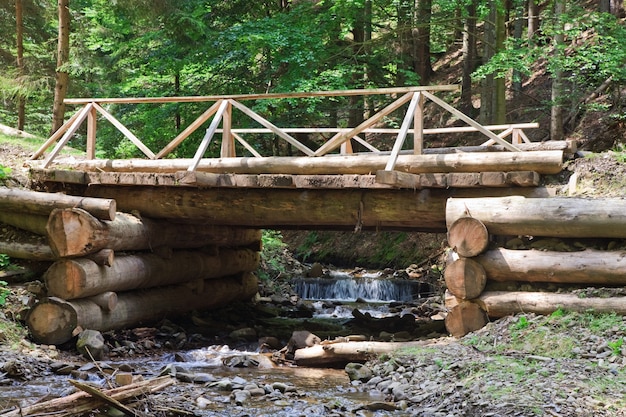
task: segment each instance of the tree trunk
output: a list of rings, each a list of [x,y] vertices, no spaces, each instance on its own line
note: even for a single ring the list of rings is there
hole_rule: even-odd
[[[515,236],[519,235],[586,238],[626,238],[626,200],[615,198],[607,198],[591,199],[558,197],[542,199],[527,199],[519,195],[501,198],[449,199],[446,206],[446,223],[450,226],[458,219],[465,216],[470,216],[483,222],[489,233],[495,235]]]
[[[387,229],[400,229],[439,232],[445,231],[445,205],[447,197],[496,196],[516,194],[540,196],[548,196],[547,190],[540,188],[521,188],[459,189],[431,189],[411,192],[406,190],[374,189],[363,191],[356,189],[312,190],[284,189],[232,189],[227,192],[219,188],[197,189],[166,187],[122,187],[93,185],[86,191],[93,196],[114,196],[120,208],[128,212],[135,210],[150,218],[188,219],[216,225],[258,228],[330,228],[346,230],[353,230],[358,226],[368,229],[382,230]]]
[[[513,158],[511,152],[489,152],[468,154],[462,153],[415,155],[399,155],[394,170],[417,173],[508,171],[535,171],[541,174],[556,174],[561,172],[563,165],[563,150],[546,150],[531,152],[517,152]],[[361,155],[357,156],[340,156],[313,158],[309,157],[272,157],[203,159],[197,168],[197,172],[252,174],[336,175],[343,174],[356,174],[365,175],[384,169],[389,159],[389,155]],[[191,161],[187,159],[146,160],[134,159],[132,160],[89,160],[77,161],[72,164],[73,169],[86,171],[174,173],[187,170]]]
[[[114,200],[106,198],[93,198],[73,196],[57,193],[49,193],[24,190],[13,188],[0,187],[0,210],[41,215],[48,216],[56,208],[82,208],[94,216],[104,220],[114,220],[116,211],[116,204]]]
[[[428,85],[433,71],[431,63],[430,48],[430,39],[432,8],[432,0],[416,0],[416,20],[415,35],[413,38],[413,42],[415,49],[415,61],[416,65],[415,70],[420,78],[420,85]]]
[[[64,123],[65,111],[65,107],[64,100],[67,93],[69,81],[69,75],[65,67],[69,62],[70,34],[70,17],[69,0],[58,0],[58,37],[57,60],[55,82],[55,91],[53,105],[53,118],[52,133],[56,132]]]
[[[563,121],[563,104],[564,98],[563,74],[560,63],[564,58],[564,34],[562,30],[557,30],[554,36],[553,45],[554,43],[554,57],[552,58],[556,63],[555,68],[557,68],[552,75],[551,102],[550,135],[550,140],[562,140],[564,136]],[[555,0],[554,5],[554,18],[558,23],[565,11],[565,0]]]
[[[49,268],[44,277],[49,295],[68,300],[96,295],[106,291],[122,291],[223,277],[243,272],[251,272],[257,269],[259,264],[259,253],[245,249],[239,250],[223,249],[217,255],[204,253],[200,251],[183,251],[173,252],[172,256],[166,259],[154,254],[142,254],[123,256],[118,256],[111,267],[99,266],[94,262],[84,258],[59,260]]]
[[[487,247],[489,243],[489,235],[485,226],[481,221],[471,217],[460,217],[449,226],[448,231],[448,243],[461,257],[473,257],[483,252]]]
[[[16,37],[17,57],[18,79],[18,83],[23,84],[25,75],[23,37],[23,7],[22,0],[15,0],[16,14]],[[23,131],[25,127],[25,98],[23,93],[17,93],[18,107],[17,111],[18,115],[18,120],[17,129]]]
[[[447,288],[454,296],[462,300],[473,299],[479,296],[485,288],[487,277],[486,272],[481,263],[469,258],[461,258],[446,266],[444,273],[444,277]]]
[[[528,0],[528,20],[527,35],[528,39],[532,39],[539,28],[539,13],[537,5],[535,0]]]
[[[100,221],[82,209],[55,209],[50,215],[46,229],[51,247],[60,257],[81,256],[107,248],[117,251],[132,250],[146,250],[164,246],[172,248],[197,248],[211,245],[220,246],[241,246],[258,245],[261,239],[261,231],[221,226],[192,224],[178,224],[138,217],[125,213],[117,213],[114,221]]]
[[[481,89],[480,110],[480,120],[482,124],[492,124],[494,119],[495,87],[495,78],[493,74],[487,74],[482,81]],[[484,31],[483,40],[482,44],[483,48],[482,60],[483,64],[487,64],[495,54],[496,32],[495,34],[496,8],[494,0],[489,0],[488,5],[490,12],[483,25]]]
[[[446,328],[451,335],[455,337],[461,337],[473,331],[479,330],[488,323],[488,316],[481,306],[471,301],[463,301],[450,309],[445,319]]]
[[[569,283],[604,286],[626,286],[626,251],[603,251],[590,249],[576,252],[564,252],[533,250],[510,250],[502,248],[498,248],[489,251],[473,259],[481,265],[489,280],[500,281],[544,282],[553,283]]]
[[[626,297],[611,297],[607,298],[593,297],[580,298],[577,294],[544,292],[496,292],[486,291],[475,301],[481,304],[489,316],[496,318],[517,313],[531,313],[548,315],[559,309],[578,312],[613,313],[626,316]]]
[[[473,117],[474,113],[474,107],[472,97],[473,88],[472,87],[472,79],[471,75],[478,65],[477,54],[477,33],[476,20],[477,22],[476,10],[477,0],[471,0],[467,6],[467,16],[465,20],[463,34],[463,65],[461,95],[461,108],[463,112]]]
[[[506,122],[506,80],[504,76],[495,77],[494,84],[494,100],[493,123],[502,124]],[[506,17],[502,5],[494,4],[495,10],[494,14],[495,20],[495,53],[499,53],[504,49],[504,45],[507,34],[505,24]]]
[[[332,367],[343,368],[347,363],[354,362],[365,362],[370,359],[372,355],[378,355],[386,353],[391,353],[401,348],[421,347],[427,345],[428,341],[400,342],[353,342],[345,342],[325,344],[319,344],[309,347],[295,350],[294,361],[297,366],[308,367]]]
[[[258,290],[257,278],[252,273],[245,273],[238,277],[222,278],[204,281],[203,289],[195,290],[186,285],[163,287],[146,290],[126,292],[118,294],[118,302],[116,308],[109,312],[102,309],[94,302],[83,299],[69,302],[55,297],[50,297],[41,301],[32,308],[27,318],[27,323],[35,343],[59,345],[68,341],[82,329],[105,331],[132,327],[144,322],[152,322],[166,317],[180,315],[193,310],[206,310],[221,307],[236,301],[249,300]]]

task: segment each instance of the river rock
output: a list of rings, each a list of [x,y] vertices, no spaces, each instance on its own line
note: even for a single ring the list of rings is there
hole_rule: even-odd
[[[230,333],[229,337],[236,340],[242,340],[250,342],[256,340],[258,336],[256,330],[247,326],[246,328],[243,328],[235,330]]]
[[[245,404],[249,401],[251,397],[251,393],[249,391],[245,390],[236,390],[231,393],[231,398],[235,403],[237,405],[241,406]]]
[[[82,331],[79,335],[76,345],[77,350],[87,359],[100,360],[105,356],[107,350],[103,336],[99,331],[87,329]]]
[[[347,374],[351,381],[355,381],[366,382],[372,378],[373,374],[372,370],[366,366],[362,364],[358,363],[348,363],[345,368]]]

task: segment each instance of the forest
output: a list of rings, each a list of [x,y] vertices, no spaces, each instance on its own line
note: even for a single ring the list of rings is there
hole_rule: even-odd
[[[568,136],[585,116],[608,125],[625,124],[626,104],[622,94],[626,77],[626,34],[623,0],[262,0],[183,0],[4,0],[0,5],[0,123],[46,137],[56,130],[78,108],[62,104],[65,97],[157,97],[319,91],[445,84],[459,84],[459,92],[447,93],[445,100],[483,124],[539,121],[542,127],[533,140],[560,140]],[[250,106],[277,125],[306,126],[353,126],[386,104],[385,98],[335,97],[330,99],[280,100],[258,100]],[[108,110],[122,117],[125,125],[147,145],[160,148],[205,110],[200,103],[170,103],[159,105],[111,105]],[[98,128],[97,156],[121,158],[138,156],[138,151],[111,126],[103,123]],[[275,145],[271,138],[260,135],[253,145],[279,155],[293,151]],[[197,132],[171,156],[189,157],[203,136]],[[84,146],[84,132],[78,132],[70,144],[78,149]],[[385,124],[397,128],[398,120],[388,116]]]

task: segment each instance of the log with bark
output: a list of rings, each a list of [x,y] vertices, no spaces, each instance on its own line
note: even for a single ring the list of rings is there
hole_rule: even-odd
[[[71,196],[63,194],[39,192],[13,188],[0,187],[0,210],[14,212],[35,214],[47,216],[54,208],[82,208],[90,213],[97,218],[105,220],[114,220],[116,212],[116,202],[108,198],[96,198]]]
[[[125,212],[136,211],[150,218],[190,219],[204,221],[209,224],[229,225],[243,227],[270,228],[311,227],[355,230],[368,229],[400,229],[437,232],[445,231],[445,205],[447,197],[498,196],[517,194],[547,197],[551,192],[544,188],[534,188],[512,189],[508,188],[431,190],[414,191],[381,189],[359,190],[307,190],[283,189],[262,190],[258,189],[196,189],[168,187],[122,187],[94,185],[86,191],[90,196],[113,196],[121,210]]]
[[[117,256],[111,267],[101,266],[86,258],[64,259],[55,262],[48,270],[44,276],[49,295],[68,300],[92,296],[108,291],[123,291],[141,288],[146,288],[228,276],[242,272],[251,272],[257,269],[259,264],[259,253],[248,249],[221,249],[218,254],[208,253],[201,251],[174,251],[168,259],[149,253],[140,253],[124,256]]]
[[[51,213],[46,227],[50,244],[54,251],[61,257],[81,256],[107,248],[117,251],[132,250],[149,250],[162,246],[174,248],[197,248],[210,245],[231,247],[256,245],[261,239],[261,231],[213,225],[193,224],[179,224],[139,217],[128,213],[117,213],[114,221],[102,221],[94,217],[84,210],[78,209],[55,209]]]
[[[46,235],[46,224],[48,220],[48,216],[18,212],[0,210],[0,223],[8,224],[8,225],[40,235]]]
[[[53,261],[59,258],[53,253],[53,252],[50,246],[46,243],[30,239],[28,241],[18,240],[4,241],[0,240],[0,252],[12,258],[20,259],[24,259],[36,261]]]
[[[535,171],[541,174],[556,174],[562,170],[563,158],[563,150],[548,150],[529,152],[509,152],[457,153],[434,155],[399,155],[394,170],[414,173],[437,172],[527,171]],[[301,157],[244,157],[201,159],[196,171],[222,173],[265,174],[336,174],[369,174],[385,168],[390,155],[360,154],[351,156]],[[73,161],[72,168],[85,171],[167,172],[185,171],[192,165],[192,159],[171,159],[153,160],[131,159],[129,160],[91,160]],[[31,166],[37,167],[40,163],[32,160]]]
[[[473,259],[481,265],[485,272],[488,279],[496,281],[514,281],[583,284],[606,286],[618,286],[626,285],[626,251],[606,251],[590,249],[574,252],[566,252],[531,250],[512,250],[501,248],[495,248]]]
[[[16,417],[40,415],[69,416],[84,414],[96,409],[102,405],[102,401],[82,391],[66,396],[22,407],[18,409],[7,411],[0,411],[0,415],[4,417]],[[102,390],[103,393],[117,401],[122,401],[155,392],[175,383],[175,379],[169,376],[164,376],[156,378],[141,381],[128,385],[112,389]]]
[[[117,306],[111,311],[104,310],[94,302],[87,299],[68,301],[54,297],[50,297],[39,302],[31,309],[26,321],[34,341],[45,344],[61,344],[68,341],[82,329],[105,331],[132,327],[144,322],[151,322],[170,316],[177,316],[193,310],[206,310],[221,307],[236,301],[248,300],[256,294],[258,287],[257,277],[251,273],[244,273],[235,276],[206,280],[194,288],[188,285],[165,286],[151,289],[125,292],[118,294]]]
[[[469,216],[479,220],[484,224],[491,235],[519,235],[586,238],[626,238],[626,200],[618,198],[602,198],[592,199],[559,197],[539,199],[529,199],[519,196],[496,198],[449,198],[446,207],[446,222],[449,227],[459,218]]]
[[[309,347],[295,350],[294,361],[296,365],[307,367],[332,367],[343,368],[347,363],[354,362],[365,362],[375,356],[386,353],[391,353],[401,348],[422,347],[427,345],[431,342],[425,341],[399,342],[377,342],[373,341],[363,342],[353,342],[344,342],[324,344],[319,344]]]
[[[548,315],[559,309],[578,312],[615,313],[621,315],[626,315],[626,296],[604,298],[598,297],[581,297],[577,294],[569,293],[539,292],[509,292],[485,291],[475,300],[487,313],[491,317],[497,318],[516,313],[531,313]]]

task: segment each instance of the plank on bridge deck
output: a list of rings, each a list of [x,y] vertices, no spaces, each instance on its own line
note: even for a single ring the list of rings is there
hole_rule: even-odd
[[[396,171],[391,171],[381,170],[376,172],[376,181],[381,184],[389,185],[395,188],[407,188],[411,189],[432,188],[469,188],[492,187],[508,187],[512,186],[527,187],[535,187],[539,185],[540,178],[538,173],[531,171],[499,172],[465,173],[452,173],[414,174]]]
[[[437,173],[413,174],[396,171],[378,171],[376,175],[361,175],[355,174],[333,175],[249,174],[224,174],[181,171],[174,173],[114,172],[89,172],[49,170],[33,171],[33,178],[43,182],[56,182],[80,184],[93,184],[131,186],[165,186],[211,188],[276,188],[317,189],[351,189],[406,188],[414,189],[429,188],[463,188],[520,186],[531,187],[539,185],[539,174],[531,171],[470,173]]]

